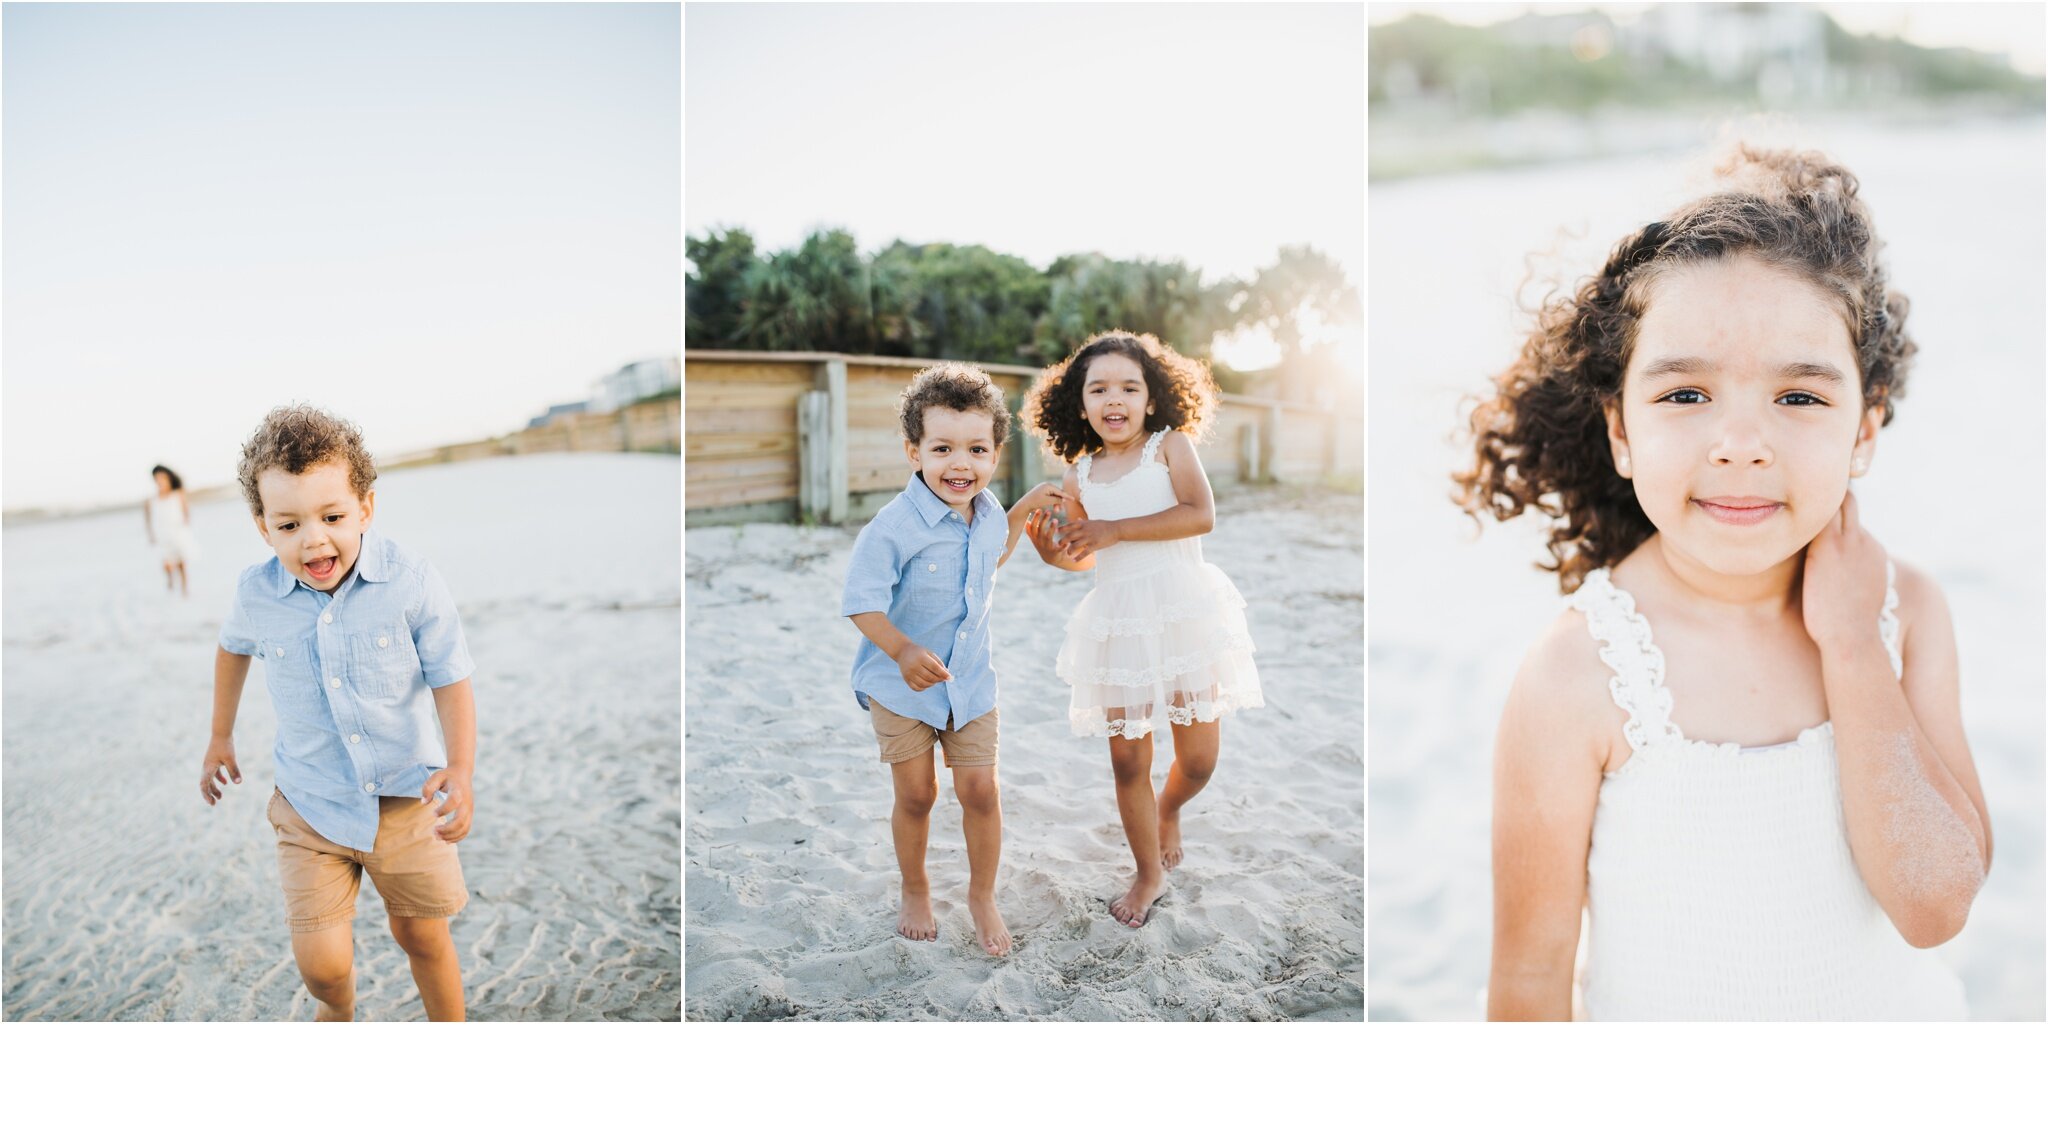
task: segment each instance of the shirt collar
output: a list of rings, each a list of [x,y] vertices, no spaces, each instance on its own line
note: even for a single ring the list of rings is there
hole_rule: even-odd
[[[366,530],[362,538],[353,575],[367,581],[381,582],[388,580],[389,574],[382,536],[373,530]],[[289,596],[300,583],[279,559],[276,564],[275,595],[281,599]]]
[[[949,514],[953,513],[952,507],[934,493],[919,472],[913,471],[904,493],[910,497],[912,505],[929,527],[936,527]],[[973,503],[977,519],[1003,513],[1000,504],[985,487],[974,496]]]

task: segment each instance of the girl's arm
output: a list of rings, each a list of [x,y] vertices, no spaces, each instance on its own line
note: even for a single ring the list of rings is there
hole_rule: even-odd
[[[145,517],[145,529],[150,543],[154,544],[153,520],[150,501],[145,500],[143,506]]]
[[[1896,566],[1905,678],[1895,676],[1875,623],[1884,592],[1884,552],[1857,522],[1853,498],[1809,549],[1802,606],[1809,632],[1821,652],[1824,689],[1835,733],[1845,821],[1853,858],[1868,889],[1906,941],[1923,948],[1943,943],[1960,931],[1989,867],[1991,842],[1988,815],[1961,721],[1957,657],[1948,608],[1933,581],[1905,566]],[[1866,624],[1853,623],[1867,611]]]
[[[185,492],[182,489],[177,492],[184,523],[188,526],[190,522],[189,505]]]
[[[1491,1020],[1570,1020],[1573,1015],[1574,967],[1585,897],[1592,822],[1611,732],[1620,730],[1622,718],[1607,697],[1606,670],[1592,649],[1581,616],[1568,611],[1525,658],[1510,692],[1495,743],[1492,841],[1494,920],[1486,1016]]]
[[[1060,489],[1048,482],[1042,482],[1031,489],[1007,510],[1006,516],[1008,525],[1006,545],[997,563],[998,568],[1005,564],[1012,553],[1021,535],[1025,532],[1030,514],[1057,505],[1064,497]]]
[[[1070,551],[1092,552],[1121,541],[1160,541],[1194,537],[1210,533],[1214,524],[1213,493],[1191,439],[1178,430],[1169,430],[1159,448],[1169,470],[1177,501],[1176,505],[1151,515],[1117,520],[1082,521],[1069,527],[1061,536]]]

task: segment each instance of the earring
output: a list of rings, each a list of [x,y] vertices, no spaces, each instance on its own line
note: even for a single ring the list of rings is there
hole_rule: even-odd
[[[1630,472],[1631,466],[1631,461],[1628,453],[1624,451],[1618,454],[1616,458],[1616,467],[1619,474],[1625,476]]]
[[[1867,466],[1865,458],[1858,456],[1852,460],[1852,476],[1857,477],[1861,476],[1866,472]]]

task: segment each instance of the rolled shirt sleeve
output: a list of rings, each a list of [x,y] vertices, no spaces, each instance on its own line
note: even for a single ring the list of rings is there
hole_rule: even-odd
[[[228,616],[222,627],[219,638],[219,646],[230,653],[243,656],[257,655],[261,643],[245,604],[250,576],[259,567],[243,574],[238,581],[236,594]]]

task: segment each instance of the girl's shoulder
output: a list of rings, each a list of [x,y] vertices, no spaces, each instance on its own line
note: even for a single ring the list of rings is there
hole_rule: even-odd
[[[1154,438],[1158,458],[1170,465],[1179,457],[1198,458],[1193,440],[1183,430],[1176,428],[1169,428],[1157,432]]]
[[[1603,773],[1623,743],[1621,732],[1626,716],[1612,699],[1613,672],[1603,660],[1585,615],[1576,607],[1566,607],[1556,616],[1526,653],[1516,674],[1501,721],[1499,744],[1500,751],[1542,756],[1559,765],[1584,765],[1589,757]]]
[[[1891,561],[1893,572],[1892,587],[1897,599],[1896,613],[1899,624],[1901,649],[1915,647],[1915,640],[1939,641],[1953,648],[1953,623],[1947,600],[1937,580],[1925,571],[1894,557]]]

